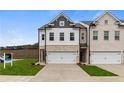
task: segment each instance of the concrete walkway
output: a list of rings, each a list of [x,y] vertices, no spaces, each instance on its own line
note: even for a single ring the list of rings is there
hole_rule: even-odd
[[[27,82],[33,78],[33,76],[10,76],[4,75],[0,75],[0,82]]]
[[[29,81],[35,81],[33,82],[37,81],[36,82],[40,81],[45,82],[64,82],[68,81],[66,82],[70,82],[73,81],[71,82],[77,81],[75,82],[84,81],[89,81],[88,77],[89,77],[87,73],[80,69],[80,67],[76,65],[72,64],[48,64],[48,66],[47,64],[45,68],[44,68],[32,79]]]

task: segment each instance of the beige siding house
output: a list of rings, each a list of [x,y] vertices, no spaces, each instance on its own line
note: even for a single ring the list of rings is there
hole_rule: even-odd
[[[66,64],[84,63],[87,64],[122,64],[124,60],[124,22],[121,20],[120,20],[113,15],[109,12],[105,12],[100,16],[93,21],[81,21],[80,23],[76,23],[74,22],[68,17],[61,13],[57,16],[50,22],[47,24],[46,24],[38,29],[39,51],[39,63],[47,63]]]

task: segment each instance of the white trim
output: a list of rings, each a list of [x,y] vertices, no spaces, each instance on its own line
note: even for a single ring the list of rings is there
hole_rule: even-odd
[[[105,11],[105,12],[95,19],[93,22],[94,23],[100,19],[101,18],[103,18],[101,17],[108,13],[110,15],[116,20],[120,22],[121,23],[122,23],[119,19],[110,12],[109,11]]]
[[[71,22],[75,23],[68,17],[66,16],[65,15],[62,11],[61,13],[57,15],[54,19],[49,22],[50,23],[54,22],[56,20],[61,16],[63,16]]]
[[[121,22],[120,25],[124,25],[124,23]]]
[[[86,24],[82,22],[79,22],[80,24],[87,28],[89,28],[89,25]]]
[[[54,24],[49,23],[48,25],[50,26],[54,26]]]
[[[70,24],[70,26],[75,26],[74,22],[73,24]]]
[[[59,21],[59,26],[61,27],[65,26],[65,21]]]

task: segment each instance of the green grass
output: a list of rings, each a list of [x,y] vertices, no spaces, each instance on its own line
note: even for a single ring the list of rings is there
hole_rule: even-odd
[[[3,63],[0,63],[0,75],[16,75],[31,76],[36,74],[45,66],[36,65],[38,66],[34,65],[31,65],[36,62],[36,59],[23,59],[25,60],[20,60],[13,62],[13,66],[11,68],[10,63],[7,63],[6,65],[6,69],[3,69]]]
[[[86,65],[78,64],[81,68],[91,76],[119,76],[109,71],[103,69],[96,66]]]

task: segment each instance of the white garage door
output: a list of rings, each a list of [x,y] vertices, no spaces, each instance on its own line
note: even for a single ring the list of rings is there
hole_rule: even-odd
[[[121,52],[92,52],[91,55],[90,60],[91,64],[121,64]]]
[[[71,64],[76,63],[76,61],[77,53],[75,52],[48,52],[47,55],[47,63],[51,63],[64,64]]]

